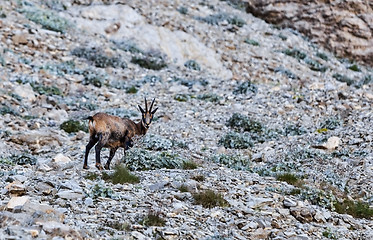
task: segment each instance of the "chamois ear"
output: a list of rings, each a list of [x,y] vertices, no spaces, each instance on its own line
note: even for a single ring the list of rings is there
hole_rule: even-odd
[[[141,112],[141,113],[145,113],[145,112],[140,105],[138,105],[139,109]]]
[[[159,109],[157,108],[155,109],[153,109],[155,110],[150,113],[153,114]]]

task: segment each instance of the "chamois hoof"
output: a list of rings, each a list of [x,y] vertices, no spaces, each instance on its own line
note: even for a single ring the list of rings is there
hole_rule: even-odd
[[[106,164],[105,167],[104,165],[105,170],[110,170],[110,166]]]
[[[95,165],[98,170],[103,170],[103,168],[101,164],[99,163]]]
[[[83,165],[83,169],[89,169],[89,166],[87,165]]]

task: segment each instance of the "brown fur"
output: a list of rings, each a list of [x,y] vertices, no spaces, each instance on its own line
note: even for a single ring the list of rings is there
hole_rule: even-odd
[[[124,155],[128,148],[132,146],[132,138],[136,135],[145,135],[151,123],[154,114],[157,110],[152,111],[152,107],[155,99],[154,98],[149,110],[147,108],[147,103],[145,98],[145,102],[146,112],[139,105],[139,108],[142,114],[142,120],[136,123],[127,118],[122,118],[104,113],[98,113],[91,117],[88,117],[89,121],[89,130],[90,138],[86,148],[83,168],[88,170],[88,157],[90,149],[95,145],[96,157],[96,167],[101,170],[102,166],[100,160],[100,153],[102,148],[109,148],[110,152],[109,159],[105,165],[105,169],[110,169],[110,163],[115,154],[116,150],[120,147],[124,148]]]

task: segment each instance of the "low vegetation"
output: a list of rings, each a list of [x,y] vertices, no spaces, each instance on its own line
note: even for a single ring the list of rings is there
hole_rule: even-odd
[[[96,183],[92,188],[89,194],[88,194],[92,199],[96,199],[100,197],[107,198],[115,199],[119,199],[119,198],[115,193],[110,187],[106,187],[103,183]]]
[[[215,193],[215,192],[211,190],[207,190],[199,193],[193,193],[192,195],[194,199],[194,204],[199,205],[201,205],[206,208],[212,208],[217,206],[221,207],[225,207],[229,206],[229,204],[223,197],[220,193]]]
[[[219,13],[217,14],[213,14],[206,17],[196,17],[196,19],[200,21],[205,22],[211,25],[219,25],[220,23],[225,21],[232,25],[234,25],[238,27],[243,27],[246,23],[244,20],[236,16],[225,13]]]
[[[166,222],[162,217],[161,217],[159,212],[150,211],[139,223],[142,225],[147,226],[164,226]]]
[[[344,201],[338,202],[340,201],[335,202],[334,207],[336,212],[343,214],[348,214],[354,217],[360,218],[373,219],[373,208],[370,207],[369,204],[359,201],[355,201],[347,199],[342,200]]]
[[[182,165],[185,160],[177,154],[172,153],[168,151],[156,152],[149,151],[144,149],[136,148],[134,147],[127,151],[127,153],[123,160],[124,164],[132,171],[138,171],[151,170],[165,168],[169,169],[182,168]]]
[[[247,156],[238,155],[222,154],[218,154],[209,158],[208,161],[211,161],[220,164],[222,164],[230,168],[238,170],[250,170],[250,158]]]
[[[102,49],[98,48],[79,47],[72,50],[71,54],[78,57],[83,58],[87,60],[95,66],[99,68],[113,67],[114,68],[123,68],[123,69],[127,67],[127,64],[123,61],[122,61],[120,57],[116,56],[110,56],[106,55]]]
[[[189,60],[185,62],[184,65],[186,68],[197,71],[200,71],[201,69],[200,65],[194,60]]]
[[[150,51],[149,52],[136,54],[132,57],[131,62],[140,66],[147,69],[156,70],[160,70],[166,67],[167,67],[166,59],[165,56],[158,52]]]
[[[136,176],[132,174],[128,171],[126,167],[121,164],[114,167],[114,173],[110,174],[103,172],[103,180],[112,182],[114,184],[135,183],[139,183],[140,181],[139,177]]]
[[[81,131],[88,132],[88,128],[87,125],[78,120],[71,120],[71,119],[64,122],[60,125],[60,129],[61,129],[68,133],[72,133]]]
[[[26,8],[21,10],[22,13],[30,20],[38,24],[42,25],[42,27],[48,30],[56,31],[57,32],[64,33],[71,27],[71,23],[67,20],[59,16],[54,12],[46,10],[42,10],[35,7],[30,7],[32,8]]]

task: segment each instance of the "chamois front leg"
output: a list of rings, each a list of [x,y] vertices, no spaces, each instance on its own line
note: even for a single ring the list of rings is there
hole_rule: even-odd
[[[88,156],[91,149],[97,142],[98,140],[94,137],[90,137],[89,143],[86,146],[85,156],[84,160],[83,169],[89,169],[88,164]]]
[[[104,168],[107,170],[110,170],[110,165],[111,161],[113,158],[118,148],[119,147],[114,147],[116,148],[111,148],[110,151],[109,157],[107,162],[106,163]]]
[[[100,157],[101,150],[105,145],[107,141],[108,137],[108,135],[104,135],[101,133],[99,133],[98,136],[98,142],[96,146],[95,145],[96,162],[96,168],[100,169],[98,170],[103,170],[103,168],[101,164]]]

